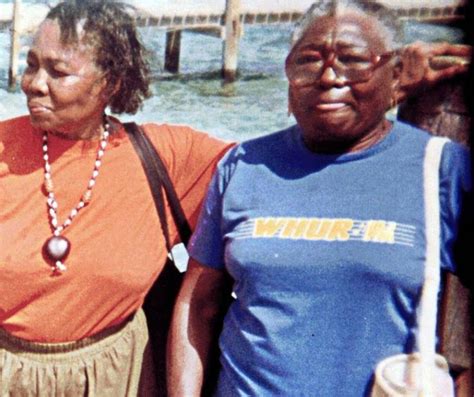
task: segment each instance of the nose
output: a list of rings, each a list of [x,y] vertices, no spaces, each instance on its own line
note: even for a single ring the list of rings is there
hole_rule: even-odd
[[[336,71],[334,70],[333,66],[326,66],[324,69],[322,74],[320,78],[320,85],[323,87],[331,87],[335,86],[337,87],[341,87],[345,85],[345,80],[337,75]]]
[[[23,74],[22,83],[22,88],[25,93],[46,95],[48,92],[48,75],[46,71],[42,69],[39,69],[34,71],[27,71]]]

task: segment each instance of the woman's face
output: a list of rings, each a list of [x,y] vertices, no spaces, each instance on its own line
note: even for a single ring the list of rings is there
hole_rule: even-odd
[[[318,81],[311,85],[299,87],[292,85],[290,80],[289,100],[292,111],[303,131],[305,143],[313,150],[325,152],[340,152],[358,150],[358,144],[365,141],[369,142],[373,134],[383,123],[385,112],[389,105],[394,81],[393,64],[385,63],[373,70],[370,80],[356,83],[344,81],[340,68],[329,66],[325,67]],[[293,49],[287,59],[287,72],[292,62],[314,62],[314,54],[326,52],[330,56],[336,55],[340,61],[353,62],[346,54],[365,54],[381,55],[387,51],[383,39],[376,29],[378,22],[368,17],[353,13],[348,13],[333,17],[323,17],[316,19]]]
[[[105,93],[106,81],[101,70],[96,66],[92,48],[81,42],[74,45],[65,45],[60,42],[60,28],[57,22],[52,20],[46,20],[40,26],[27,56],[27,67],[23,75],[21,86],[27,97],[27,101],[32,123],[36,127],[44,130],[61,132],[72,136],[82,130],[95,129],[102,123],[102,117],[106,104],[106,97]]]

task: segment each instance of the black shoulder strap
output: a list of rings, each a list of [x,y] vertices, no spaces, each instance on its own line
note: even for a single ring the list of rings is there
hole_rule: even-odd
[[[162,270],[145,297],[143,308],[146,316],[150,337],[157,389],[154,397],[167,397],[166,376],[166,342],[172,316],[172,310],[184,276],[168,257]],[[191,230],[166,168],[154,146],[141,128],[134,123],[125,123],[124,127],[140,159],[149,183],[165,239],[167,250],[171,254],[171,247],[164,203],[164,190],[182,242],[186,245],[190,238]]]
[[[154,200],[157,211],[164,233],[168,251],[172,248],[170,243],[163,197],[163,187],[170,207],[173,218],[177,226],[180,237],[182,242],[187,245],[191,235],[191,229],[185,215],[165,165],[154,146],[141,128],[135,122],[123,123],[123,125],[138,155],[145,171]]]

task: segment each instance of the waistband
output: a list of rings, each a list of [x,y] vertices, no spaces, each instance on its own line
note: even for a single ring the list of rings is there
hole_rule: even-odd
[[[8,350],[16,354],[29,355],[34,355],[55,354],[59,355],[67,353],[69,357],[76,352],[78,354],[92,354],[105,349],[137,328],[146,327],[146,321],[142,308],[122,323],[118,325],[110,327],[92,336],[76,341],[61,343],[45,343],[26,340],[12,335],[0,327],[0,349]]]

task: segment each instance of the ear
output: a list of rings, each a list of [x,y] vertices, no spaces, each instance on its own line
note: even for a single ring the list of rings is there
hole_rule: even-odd
[[[104,76],[99,84],[100,85],[101,93],[100,95],[105,102],[108,103],[110,102],[110,98],[116,94],[120,89],[121,83],[121,81],[117,81],[114,83],[109,82],[109,81],[106,76]]]
[[[292,103],[293,99],[292,96],[292,92],[290,84],[288,84],[287,107],[288,106],[287,110],[288,116],[289,117],[293,114],[293,110]],[[290,51],[285,60],[285,71],[287,74],[287,69],[289,64],[291,61],[291,59],[293,51]]]
[[[293,117],[295,117],[294,110],[298,107],[297,98],[295,98],[295,95],[293,90],[291,86],[288,86],[287,106],[288,116],[289,117],[293,115]]]
[[[107,84],[107,88],[106,90],[109,96],[110,97],[111,97],[117,93],[118,92],[119,92],[121,85],[121,80],[117,80],[112,86],[111,84]]]
[[[291,62],[293,61],[294,55],[294,51],[295,47],[293,47],[288,54],[285,60],[285,64],[284,62],[285,68],[285,72]]]

